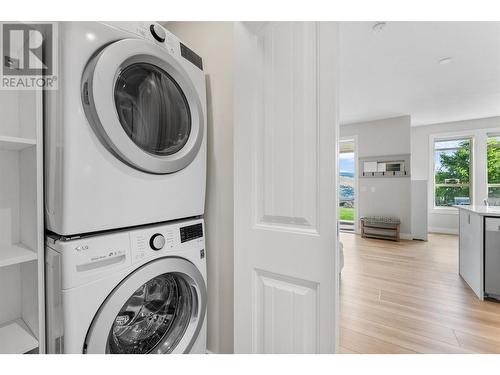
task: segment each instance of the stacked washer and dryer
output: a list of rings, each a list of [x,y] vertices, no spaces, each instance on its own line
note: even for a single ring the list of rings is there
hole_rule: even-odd
[[[112,23],[69,23],[59,23],[59,90],[45,93],[45,149],[46,265],[47,346],[49,353],[204,353],[206,349],[206,258],[203,220],[206,178],[206,94],[202,60],[197,54],[158,24],[142,22]]]

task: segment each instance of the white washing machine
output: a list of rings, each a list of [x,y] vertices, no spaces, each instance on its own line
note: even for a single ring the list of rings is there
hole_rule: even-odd
[[[206,307],[207,303],[204,228],[203,219],[197,219],[143,227],[129,231],[114,231],[109,233],[63,240],[47,236],[46,243],[47,351],[51,353],[141,354],[152,353],[206,353]]]
[[[99,23],[95,22],[63,22],[58,25],[59,43],[58,90],[44,92],[45,114],[45,136],[46,226],[50,231],[67,236],[104,230],[122,228],[198,216],[204,213],[206,174],[206,91],[202,60],[197,54],[158,24],[146,22]]]

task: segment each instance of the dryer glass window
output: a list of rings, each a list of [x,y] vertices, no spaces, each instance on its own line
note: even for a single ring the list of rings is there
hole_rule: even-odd
[[[188,140],[191,128],[191,119],[189,105],[180,87],[171,76],[157,66],[146,63],[136,63],[127,67],[120,72],[115,87],[115,101],[119,119],[124,130],[134,143],[146,152],[156,155],[165,156],[174,154],[182,149]]]
[[[108,336],[108,353],[117,354],[144,354],[152,352],[169,353],[173,350],[182,338],[184,334],[196,307],[193,303],[193,297],[189,283],[183,275],[175,273],[168,273],[156,277],[141,286],[126,302],[116,317]]]

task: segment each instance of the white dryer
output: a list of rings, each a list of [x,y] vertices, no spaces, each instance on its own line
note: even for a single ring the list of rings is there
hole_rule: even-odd
[[[99,353],[103,354],[190,353],[206,353],[206,307],[207,303],[204,229],[202,219],[143,227],[129,231],[116,231],[104,234],[63,240],[47,236],[46,247],[47,349],[48,353]]]
[[[58,90],[44,92],[45,111],[46,219],[47,230],[67,236],[111,229],[122,228],[202,215],[204,211],[206,176],[206,90],[202,59],[176,37],[156,23],[140,22],[99,23],[94,22],[63,22],[58,25],[59,43]]]

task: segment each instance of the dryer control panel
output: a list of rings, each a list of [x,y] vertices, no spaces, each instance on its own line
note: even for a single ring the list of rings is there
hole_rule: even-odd
[[[132,33],[139,36],[167,49],[168,53],[179,55],[180,53],[179,40],[171,33],[158,23],[152,22],[137,21],[129,22],[124,22],[112,22],[106,23],[110,25]]]
[[[161,25],[155,22],[133,21],[135,22],[109,22],[108,24],[133,33],[158,45],[166,49],[170,54],[180,56],[184,59],[190,62],[190,64],[203,72],[203,61],[201,57],[188,46],[180,41],[175,35],[171,33]]]

